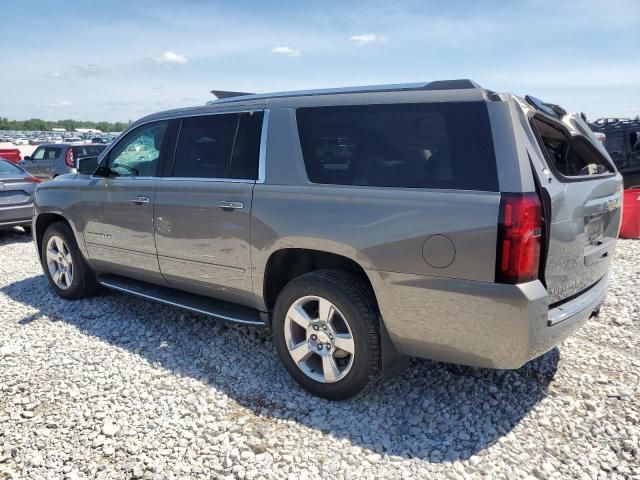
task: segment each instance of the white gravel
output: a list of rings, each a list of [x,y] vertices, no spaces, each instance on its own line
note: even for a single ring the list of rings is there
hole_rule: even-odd
[[[600,318],[592,320],[562,346],[517,371],[496,371],[466,368],[418,360],[410,369],[370,394],[348,403],[332,403],[306,395],[290,380],[276,358],[268,331],[227,324],[108,291],[92,299],[70,303],[57,298],[46,284],[29,237],[16,231],[0,235],[0,478],[292,478],[526,478],[640,478],[640,241],[621,241],[617,251],[614,280]]]

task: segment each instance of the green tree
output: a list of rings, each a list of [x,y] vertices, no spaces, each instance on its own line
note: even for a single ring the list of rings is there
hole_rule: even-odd
[[[53,128],[64,128],[69,131],[79,128],[96,128],[104,132],[121,131],[125,129],[131,122],[105,122],[81,121],[70,119],[55,121],[47,121],[35,118],[22,121],[16,120],[10,120],[5,117],[0,117],[0,131],[5,130],[18,131],[22,130],[43,131],[47,131]]]

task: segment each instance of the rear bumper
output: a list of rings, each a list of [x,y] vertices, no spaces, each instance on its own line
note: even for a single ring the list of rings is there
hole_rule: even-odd
[[[397,350],[407,355],[485,368],[514,369],[552,349],[581,327],[604,300],[608,283],[608,275],[580,296],[550,310],[547,291],[539,280],[514,286],[485,282],[368,271],[376,293],[386,329]]]
[[[33,203],[14,206],[0,206],[0,227],[19,226],[30,226],[33,213]]]

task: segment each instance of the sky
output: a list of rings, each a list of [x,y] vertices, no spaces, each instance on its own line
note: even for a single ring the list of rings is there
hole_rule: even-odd
[[[33,0],[0,0],[1,21],[0,60],[0,116],[16,119],[30,118],[125,121],[170,108],[203,104],[212,98],[211,89],[257,92],[469,78],[494,91],[533,95],[571,111],[584,111],[591,120],[603,116],[634,117],[640,114],[640,0],[464,0],[323,1],[183,1],[111,0],[101,2]]]

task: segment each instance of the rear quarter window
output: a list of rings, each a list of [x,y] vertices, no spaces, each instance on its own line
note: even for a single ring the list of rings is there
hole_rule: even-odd
[[[314,183],[384,187],[456,189],[466,190],[499,191],[496,164],[487,109],[483,102],[462,102],[456,103],[404,104],[299,108],[297,113],[298,130],[305,164],[310,181]]]

